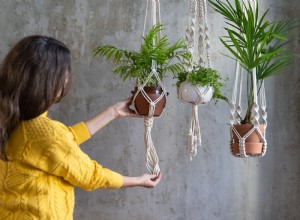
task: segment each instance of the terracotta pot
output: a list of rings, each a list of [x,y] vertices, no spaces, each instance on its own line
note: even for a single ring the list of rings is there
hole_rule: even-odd
[[[253,156],[262,154],[263,147],[263,143],[262,143],[258,134],[254,131],[245,141],[245,146],[246,154],[249,155],[253,155]],[[234,125],[235,129],[237,130],[241,137],[242,137],[248,133],[248,131],[252,129],[253,128],[253,124],[242,124],[240,125]],[[234,143],[232,143],[231,147],[232,153],[238,156],[240,155],[239,146],[239,140],[235,133],[232,130],[232,132]],[[259,128],[262,134],[263,136],[264,134],[264,125],[259,125]]]
[[[141,92],[138,92],[140,93],[136,96],[135,103],[135,107],[139,115],[147,116],[149,113],[149,103],[145,98]],[[155,101],[163,92],[162,88],[159,86],[160,87],[151,86],[148,86],[144,87],[144,90],[152,101]],[[166,104],[166,96],[163,96],[158,102],[155,106],[154,116],[160,116]],[[136,86],[134,91],[132,91],[133,96],[137,91],[137,87]]]
[[[199,99],[201,100],[201,104],[205,104],[209,102],[212,98],[213,94],[213,89],[212,87],[204,86],[196,86],[186,81],[181,83],[178,89],[178,98],[182,101],[186,103],[188,103],[195,104]],[[199,90],[199,94],[198,92]]]

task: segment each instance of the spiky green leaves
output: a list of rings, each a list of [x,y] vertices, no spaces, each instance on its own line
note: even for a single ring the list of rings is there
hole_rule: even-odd
[[[244,4],[243,1],[235,0],[235,5],[232,4],[227,0],[223,2],[219,0],[209,0],[215,11],[223,15],[229,27],[225,28],[228,34],[228,36],[221,37],[220,39],[223,44],[236,59],[240,61],[241,65],[251,74],[251,69],[257,68],[257,79],[260,80],[283,72],[289,65],[294,55],[293,53],[287,51],[285,47],[284,47],[288,41],[287,36],[297,25],[295,20],[284,20],[273,22],[269,22],[266,17],[268,10],[259,17],[259,6],[257,3],[254,10],[250,3]]]
[[[98,46],[92,52],[94,56],[98,56],[114,62],[117,66],[113,71],[113,73],[117,74],[124,80],[130,78],[134,78],[141,83],[145,81],[151,71],[152,61],[155,61],[157,65],[156,69],[161,79],[165,78],[170,73],[174,74],[184,70],[184,61],[191,59],[191,54],[185,49],[186,45],[183,40],[179,40],[172,44],[171,45],[166,35],[163,35],[160,39],[160,33],[163,29],[163,24],[157,24],[152,27],[143,39],[143,42],[140,48],[140,51],[132,51],[122,50],[110,45]],[[148,83],[153,85],[158,84],[154,76]]]

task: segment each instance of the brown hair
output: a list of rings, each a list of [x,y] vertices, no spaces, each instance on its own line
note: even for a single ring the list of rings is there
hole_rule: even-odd
[[[32,119],[47,111],[51,105],[59,100],[66,95],[69,89],[71,72],[71,61],[70,52],[66,45],[56,39],[49,37],[36,35],[23,38],[12,48],[5,58],[0,69],[0,159],[6,160],[6,143],[10,134],[20,121]]]

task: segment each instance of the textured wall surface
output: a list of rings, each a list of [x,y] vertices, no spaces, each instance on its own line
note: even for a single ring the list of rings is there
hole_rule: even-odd
[[[299,73],[300,64],[298,59],[285,74],[266,80],[269,125],[267,134],[268,150],[265,157],[254,159],[239,159],[232,157],[229,151],[229,106],[221,101],[216,106],[212,103],[199,107],[199,115],[202,131],[202,145],[193,161],[189,161],[187,149],[187,136],[192,107],[178,102],[172,76],[165,82],[170,93],[166,109],[162,117],[155,120],[152,135],[160,160],[160,164],[163,174],[161,182],[155,189],[133,188],[117,190],[100,190],[88,192],[76,188],[76,201],[74,219],[103,220],[293,220],[300,219],[300,150],[299,145],[300,113],[300,80]],[[112,64],[91,56],[91,50],[96,46],[102,44],[113,44],[125,49],[138,49],[141,41],[146,0],[0,0],[0,58],[2,59],[12,44],[24,36],[34,34],[41,34],[53,36],[66,43],[72,51],[73,65],[73,86],[71,92],[62,102],[50,109],[53,117],[69,125],[88,118],[117,101],[128,97],[135,82],[123,82],[116,76],[111,74]],[[143,138],[143,119],[116,119],[81,147],[85,152],[104,166],[126,175],[139,175],[145,172],[145,152]],[[233,78],[234,62],[220,54],[225,51],[218,38],[224,33],[222,17],[209,8],[208,14],[212,51],[212,65],[224,75],[229,77],[226,93],[229,97]],[[162,22],[167,25],[165,32],[173,42],[183,36],[187,23],[189,0],[161,0],[161,10]],[[300,4],[299,0],[265,0],[260,2],[262,8],[270,8],[269,18],[286,18],[299,16]],[[299,51],[299,42],[293,41],[291,47]],[[293,35],[294,39],[299,36],[299,28]]]

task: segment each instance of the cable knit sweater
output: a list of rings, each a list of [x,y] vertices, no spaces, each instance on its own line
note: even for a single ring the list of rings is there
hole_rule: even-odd
[[[22,122],[14,131],[9,138],[7,145],[7,154],[9,162],[0,161],[0,219],[45,220],[43,219],[60,220],[66,220],[73,219],[74,199],[74,186],[80,187],[86,190],[93,190],[99,188],[120,188],[123,183],[123,179],[121,175],[113,171],[104,168],[95,161],[91,160],[85,153],[80,150],[79,145],[91,137],[85,123],[81,122],[71,127],[67,127],[61,123],[47,118],[46,113],[36,118]]]

